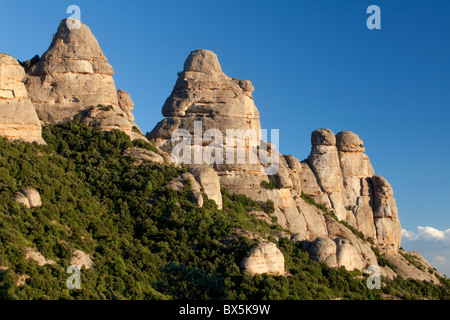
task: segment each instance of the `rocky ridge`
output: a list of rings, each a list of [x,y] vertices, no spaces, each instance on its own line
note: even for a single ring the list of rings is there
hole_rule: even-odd
[[[260,156],[254,163],[232,163],[196,164],[186,173],[171,183],[171,187],[179,188],[188,181],[192,187],[192,198],[199,206],[203,205],[202,191],[222,209],[220,186],[226,187],[230,193],[240,193],[262,203],[272,201],[274,205],[272,216],[280,226],[287,230],[292,241],[301,241],[313,259],[324,262],[333,267],[363,270],[369,265],[378,265],[380,252],[392,265],[381,267],[382,275],[391,278],[397,276],[439,282],[429,271],[431,267],[419,254],[412,253],[424,268],[411,264],[399,248],[401,242],[400,223],[392,188],[385,178],[376,175],[360,138],[350,131],[343,131],[335,135],[330,129],[320,129],[313,132],[311,138],[311,153],[303,162],[290,155],[280,155],[272,145],[262,140],[259,113],[252,96],[254,88],[250,81],[231,78],[224,73],[216,55],[209,50],[194,50],[188,57],[171,94],[162,107],[163,119],[146,137],[169,154],[178,143],[171,140],[173,132],[182,129],[192,137],[215,129],[227,138],[227,130],[254,130],[256,144],[251,144],[246,139],[224,140],[223,147],[232,147],[234,155],[243,150],[247,161],[252,153]],[[16,60],[5,54],[0,54],[0,134],[12,140],[20,139],[30,142],[43,143],[39,118],[44,123],[59,123],[77,119],[106,131],[117,129],[125,132],[133,139],[146,139],[134,122],[133,110],[134,104],[129,94],[122,90],[117,91],[112,77],[114,72],[89,28],[82,23],[80,29],[69,29],[63,19],[51,45],[38,62],[29,69],[26,75]],[[255,273],[284,274],[284,264],[274,244],[263,242],[242,263],[243,269]],[[159,162],[167,156],[132,148],[124,155],[133,157],[138,165],[147,160]],[[270,163],[265,157],[278,160],[279,168],[275,174],[266,175]],[[188,150],[189,155],[199,147],[204,151],[211,141],[205,140],[200,146],[190,143]],[[17,194],[17,201],[26,205],[27,194]],[[201,122],[201,132],[196,132],[194,125],[196,121]],[[260,150],[268,150],[267,154],[262,156]]]
[[[252,129],[257,131],[258,140],[255,145],[245,144],[239,147],[245,150],[247,161],[251,152],[257,152],[263,145],[273,155],[279,156],[279,168],[276,174],[264,175],[267,163],[262,156],[256,163],[214,163],[209,165],[217,172],[221,185],[226,187],[232,193],[240,193],[262,203],[272,200],[276,211],[271,215],[277,218],[277,223],[290,232],[292,241],[301,241],[309,251],[312,258],[326,263],[332,267],[363,270],[369,265],[379,265],[378,251],[397,268],[394,272],[388,265],[380,266],[382,276],[393,278],[398,275],[402,277],[424,278],[438,282],[435,276],[409,265],[399,251],[401,239],[401,228],[392,188],[385,178],[376,175],[364,148],[362,140],[353,132],[343,131],[335,135],[330,129],[320,129],[313,132],[311,138],[311,154],[303,162],[290,155],[280,155],[270,143],[261,140],[259,114],[252,97],[253,87],[250,82],[228,77],[224,74],[215,54],[207,50],[194,50],[188,57],[172,91],[162,108],[163,120],[146,136],[169,154],[179,142],[171,140],[172,134],[181,128],[194,137],[200,133],[194,130],[194,121],[201,121],[203,134],[211,129],[218,129],[225,138],[227,129],[243,130]],[[205,151],[210,141],[197,147],[193,137],[188,144],[190,154],[198,147]],[[243,269],[256,273],[262,273],[259,267]],[[222,151],[224,155],[228,141],[224,138]],[[415,271],[402,272],[407,266]]]
[[[29,95],[43,123],[62,123],[77,118],[90,125],[97,126],[102,130],[109,131],[113,129],[118,129],[125,132],[133,139],[144,139],[142,132],[134,122],[134,117],[131,112],[135,106],[129,94],[121,89],[117,91],[113,78],[114,71],[102,51],[97,40],[88,27],[79,21],[79,28],[68,28],[68,18],[61,22],[50,46],[37,63],[29,68],[25,84]]]

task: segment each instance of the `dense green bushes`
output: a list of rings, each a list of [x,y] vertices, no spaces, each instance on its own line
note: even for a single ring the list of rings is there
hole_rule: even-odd
[[[239,270],[241,260],[258,240],[242,237],[241,229],[267,239],[275,239],[283,231],[281,227],[256,219],[248,211],[268,209],[270,204],[264,206],[242,195],[232,195],[222,188],[224,209],[220,211],[212,200],[206,200],[201,209],[189,201],[189,185],[179,192],[166,188],[166,184],[187,169],[153,163],[134,167],[132,159],[122,156],[125,149],[134,146],[157,150],[144,141],[132,142],[124,133],[117,131],[105,133],[74,122],[60,126],[46,125],[43,134],[48,146],[8,141],[0,137],[0,265],[10,269],[6,272],[0,272],[0,299],[257,299],[381,299],[382,290],[368,290],[361,274],[340,269],[330,269],[325,265],[311,260],[300,244],[281,239],[277,244],[285,257],[288,276],[252,276]],[[81,290],[70,290],[65,286],[69,276],[66,272],[73,249],[79,249],[90,255],[95,263],[95,269],[81,271]],[[387,287],[395,294],[405,297],[425,296],[435,298],[449,295],[434,285],[399,281]],[[19,188],[34,187],[40,192],[43,204],[41,208],[29,209],[13,202],[13,195]],[[35,263],[25,261],[24,246],[34,247],[48,259],[58,261],[55,265],[39,266]],[[19,275],[30,275],[23,286],[16,286]]]

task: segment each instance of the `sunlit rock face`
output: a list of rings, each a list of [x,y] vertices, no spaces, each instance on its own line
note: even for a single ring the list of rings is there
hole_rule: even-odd
[[[32,102],[35,106],[41,120],[47,123],[61,123],[72,120],[77,117],[84,119],[85,123],[98,126],[102,130],[108,131],[114,129],[118,129],[125,132],[133,139],[144,138],[141,132],[134,122],[134,117],[131,113],[134,105],[128,93],[122,90],[117,91],[113,78],[114,71],[102,51],[97,40],[89,28],[78,20],[78,27],[69,27],[72,19],[65,19],[61,23],[48,50],[44,53],[39,61],[34,65],[30,69],[25,83]]]
[[[6,54],[0,53],[0,136],[3,136],[12,141],[17,140],[21,140],[27,142],[36,142],[39,144],[45,144],[41,134],[42,133],[41,124],[35,109],[29,98],[24,84],[25,76],[24,70],[17,60]]]

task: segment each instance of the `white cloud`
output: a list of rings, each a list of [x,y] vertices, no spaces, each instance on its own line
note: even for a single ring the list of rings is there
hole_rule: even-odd
[[[403,239],[411,240],[415,240],[418,239],[418,234],[415,233],[411,231],[405,230],[407,229],[401,229],[401,234]]]
[[[430,241],[441,241],[450,244],[450,229],[444,230],[444,231],[428,226],[423,227],[418,225],[416,232],[405,230],[407,229],[402,229],[402,239],[412,241],[420,239]]]
[[[435,260],[437,264],[442,264],[442,265],[446,264],[447,261],[445,257],[443,256],[435,256]]]
[[[418,226],[418,231],[421,236],[428,240],[445,240],[446,236],[446,231],[442,231],[429,226],[424,227]]]

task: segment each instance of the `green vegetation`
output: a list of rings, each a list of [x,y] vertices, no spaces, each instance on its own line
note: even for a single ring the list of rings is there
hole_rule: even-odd
[[[283,238],[276,243],[285,256],[287,276],[261,275],[253,276],[240,270],[239,265],[242,259],[257,242],[257,237],[275,239],[282,229],[248,214],[252,210],[271,210],[271,203],[261,204],[241,195],[230,194],[222,188],[224,209],[219,211],[214,201],[206,199],[202,209],[191,203],[189,185],[179,192],[166,187],[166,183],[188,169],[154,163],[134,167],[132,159],[122,156],[125,149],[135,146],[157,150],[144,140],[131,142],[127,134],[114,130],[108,134],[75,122],[62,125],[46,125],[43,134],[48,146],[8,141],[0,137],[0,265],[10,270],[0,273],[0,299],[336,299],[380,299],[387,294],[391,297],[410,298],[449,298],[448,281],[442,287],[416,281],[382,281],[387,285],[381,290],[368,290],[365,284],[367,275],[342,269],[334,269],[310,259],[302,245]],[[68,290],[65,284],[69,276],[66,272],[73,249],[79,249],[90,255],[95,264],[95,269],[81,270],[81,290]],[[19,188],[35,187],[41,195],[43,206],[31,210],[13,201],[13,195]],[[33,262],[25,261],[24,246],[34,247],[48,259],[58,261],[53,265],[40,266]],[[29,275],[24,286],[17,286],[17,280],[20,275]],[[242,235],[242,229],[256,236],[250,239]]]
[[[305,195],[302,191],[301,196],[301,198],[307,203],[316,207],[322,211],[322,212],[331,217],[341,224],[345,226],[352,231],[352,233],[360,239],[365,242],[367,241],[364,234],[360,231],[356,229],[345,221],[340,220],[336,215],[334,211],[329,211],[325,204],[318,204],[311,196]]]
[[[388,266],[390,268],[394,271],[396,271],[396,269],[394,265],[386,259],[382,257],[379,251],[375,246],[371,246],[372,250],[376,256],[377,258],[377,262],[379,266],[384,267]]]
[[[132,131],[136,133],[141,134],[141,132],[137,126],[133,126],[132,129]]]
[[[276,186],[276,184],[272,181],[266,182],[268,181],[262,181],[260,185],[264,188],[267,189],[271,190],[275,188]]]
[[[39,55],[35,55],[32,59],[26,61],[22,61],[18,60],[19,63],[24,69],[26,73],[33,65],[37,63],[40,59]]]
[[[407,262],[419,269],[421,270],[425,270],[425,267],[416,256],[409,254],[403,250],[404,251],[400,251],[399,249],[399,253],[405,258]]]
[[[102,111],[106,111],[106,112],[110,111],[114,110],[113,109],[112,105],[107,105],[109,106],[104,106],[100,108]]]

